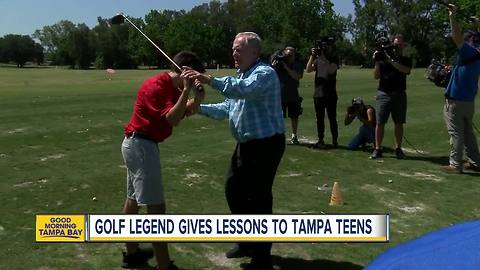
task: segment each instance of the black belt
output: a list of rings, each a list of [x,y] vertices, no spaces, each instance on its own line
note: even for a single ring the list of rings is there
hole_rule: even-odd
[[[137,138],[153,141],[150,137],[144,134],[136,132],[133,132],[125,137],[130,138]]]

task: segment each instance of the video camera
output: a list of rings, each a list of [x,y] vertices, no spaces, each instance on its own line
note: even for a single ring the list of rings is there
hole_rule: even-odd
[[[351,115],[358,113],[361,108],[364,104],[364,103],[361,97],[356,97],[352,99],[351,106],[347,107],[347,113]]]
[[[313,53],[318,56],[318,55],[325,54],[325,53],[329,47],[331,47],[335,42],[335,37],[331,36],[323,36],[316,40],[315,42],[313,50]]]
[[[274,52],[271,58],[271,63],[279,63],[285,61],[288,56],[285,54],[284,49],[281,49]]]
[[[376,52],[374,55],[374,61],[385,61],[386,57],[386,54],[392,55],[394,47],[393,43],[391,41],[384,33],[382,33],[376,37],[376,42],[377,46],[376,48]]]
[[[451,76],[452,66],[444,64],[437,60],[433,59],[431,63],[427,68],[427,69],[425,73],[425,78],[426,78],[435,84],[436,86],[444,88],[448,85]]]

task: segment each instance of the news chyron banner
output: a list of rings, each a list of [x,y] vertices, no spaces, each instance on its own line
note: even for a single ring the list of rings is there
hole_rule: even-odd
[[[231,242],[254,241],[283,242],[389,242],[389,215],[383,215],[95,215],[81,216],[37,216],[37,242],[70,242],[74,241],[99,242],[150,242],[154,241],[175,242]]]
[[[389,215],[383,215],[89,215],[88,226],[88,236],[87,241],[92,242],[155,241],[180,242],[229,242],[252,241],[287,242],[389,242]]]

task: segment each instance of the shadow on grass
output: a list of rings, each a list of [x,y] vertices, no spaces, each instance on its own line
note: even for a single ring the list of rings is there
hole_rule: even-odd
[[[407,160],[413,160],[424,161],[439,165],[448,165],[449,163],[449,157],[447,156],[436,156],[416,155],[408,155],[404,158]]]
[[[281,257],[273,255],[272,258],[273,265],[282,270],[316,270],[320,269],[339,270],[359,270],[363,269],[363,266],[355,264],[348,262],[340,262],[318,259],[320,260],[307,260],[296,258],[285,257]]]

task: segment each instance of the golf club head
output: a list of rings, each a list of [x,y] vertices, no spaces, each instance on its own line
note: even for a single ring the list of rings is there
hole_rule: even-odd
[[[113,25],[119,25],[124,23],[125,21],[124,15],[120,13],[116,15],[110,19],[110,24]]]

